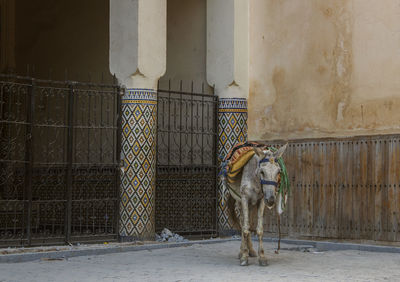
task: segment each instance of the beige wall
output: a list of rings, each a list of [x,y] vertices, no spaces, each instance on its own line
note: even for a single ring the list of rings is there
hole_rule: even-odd
[[[373,0],[251,0],[250,5],[250,83],[249,106],[249,131],[250,139],[276,139],[392,133],[400,133],[400,32],[400,2],[396,0],[377,1]]]
[[[65,0],[61,1],[45,0],[17,0],[16,5],[16,56],[17,73],[26,74],[26,64],[35,65],[35,76],[47,78],[50,67],[53,72],[53,79],[64,79],[65,69],[68,69],[70,79],[87,81],[90,72],[93,80],[100,80],[102,71],[109,79],[109,0]]]
[[[202,83],[204,83],[205,92],[210,94],[212,90],[208,85],[206,79],[206,0],[167,0],[167,69],[165,74],[160,80],[160,88],[164,89],[168,88],[168,80],[171,79],[171,88],[175,90],[179,88],[180,79],[183,81],[183,90],[187,91],[191,91],[191,82],[193,79],[195,92],[200,92]]]

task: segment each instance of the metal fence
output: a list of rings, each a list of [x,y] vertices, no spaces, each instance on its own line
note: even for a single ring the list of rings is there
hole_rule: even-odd
[[[110,85],[64,81],[41,80],[13,75],[0,75],[0,246],[27,246],[81,241],[106,240],[117,239],[118,229],[118,205],[120,142],[120,95],[122,90],[115,84]]]
[[[400,241],[400,135],[384,135],[382,136],[366,136],[349,138],[327,139],[315,139],[291,141],[284,157],[291,180],[292,191],[289,199],[287,211],[283,214],[281,222],[281,229],[287,236],[300,238],[304,237],[367,240],[394,241]],[[277,229],[276,217],[267,212],[265,218],[266,230],[275,233]]]
[[[211,94],[198,94],[191,92],[183,92],[181,82],[181,90],[177,91],[169,90],[158,90],[158,97],[157,161],[156,200],[156,231],[158,232],[165,227],[181,234],[205,234],[209,235],[216,234],[216,186],[217,164],[216,154],[217,116],[217,107],[218,97]]]

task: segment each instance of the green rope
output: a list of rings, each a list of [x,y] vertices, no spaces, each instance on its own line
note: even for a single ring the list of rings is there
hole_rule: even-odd
[[[281,169],[281,180],[279,189],[279,193],[283,196],[282,197],[284,196],[284,192],[287,192],[289,197],[290,193],[290,183],[286,167],[282,157],[279,157],[277,161]],[[268,149],[273,152],[277,152],[275,151],[279,150],[273,147],[269,147]]]

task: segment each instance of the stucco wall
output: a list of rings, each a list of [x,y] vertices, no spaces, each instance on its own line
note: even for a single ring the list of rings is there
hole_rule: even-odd
[[[26,74],[26,64],[35,65],[35,76],[41,78],[47,78],[52,68],[52,79],[64,79],[66,69],[68,69],[69,79],[88,81],[90,72],[92,80],[100,81],[102,71],[105,76],[110,76],[109,69],[109,0],[65,0],[61,1],[43,0],[17,0],[16,5],[16,65],[18,74]]]
[[[167,69],[165,74],[160,80],[160,88],[164,89],[168,88],[168,80],[171,79],[171,88],[175,90],[179,88],[180,79],[183,83],[183,90],[187,91],[191,91],[191,81],[193,80],[195,92],[201,92],[202,83],[204,83],[205,92],[210,94],[212,90],[208,85],[206,79],[206,0],[167,0]]]
[[[400,132],[400,85],[400,0],[377,1],[373,0],[337,0],[333,1],[317,0],[251,0],[250,5],[250,82],[249,105],[249,139],[278,139],[392,133]]]

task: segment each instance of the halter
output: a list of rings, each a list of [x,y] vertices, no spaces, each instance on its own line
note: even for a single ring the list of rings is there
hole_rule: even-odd
[[[262,179],[260,179],[261,184],[264,185],[272,185],[276,187],[278,187],[278,182],[274,181],[270,181]]]
[[[275,181],[265,180],[260,177],[260,181],[261,185],[271,185],[277,187],[278,187],[279,183]],[[261,163],[265,163],[269,162],[273,164],[274,162],[275,164],[275,158],[265,158],[259,161],[259,165],[260,167]]]

